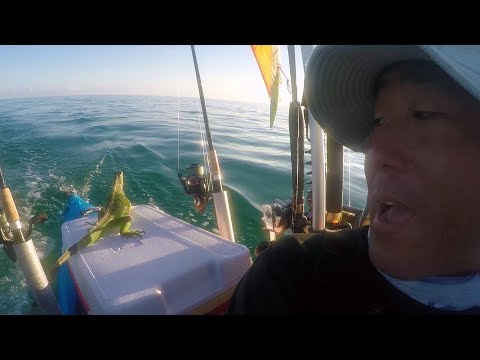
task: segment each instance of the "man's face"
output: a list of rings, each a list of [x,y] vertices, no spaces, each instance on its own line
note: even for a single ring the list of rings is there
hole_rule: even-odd
[[[480,226],[476,208],[480,201],[480,104],[470,96],[457,84],[443,75],[436,68],[409,64],[390,69],[382,76],[374,108],[375,126],[368,140],[366,149],[365,170],[368,189],[368,201],[370,208],[371,234],[370,259],[377,268],[393,276],[403,279],[417,279],[434,275],[455,275],[480,270]]]

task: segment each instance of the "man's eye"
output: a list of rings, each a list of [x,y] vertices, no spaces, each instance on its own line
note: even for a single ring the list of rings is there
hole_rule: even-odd
[[[373,123],[373,127],[382,126],[385,121],[383,117],[376,117],[378,118],[374,118]]]
[[[413,117],[418,120],[426,120],[430,119],[439,114],[438,112],[424,111],[413,111]]]

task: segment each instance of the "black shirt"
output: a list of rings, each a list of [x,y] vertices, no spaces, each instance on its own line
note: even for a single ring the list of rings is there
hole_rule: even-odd
[[[336,232],[321,232],[301,244],[292,236],[284,237],[261,253],[239,283],[232,297],[227,314],[400,314],[476,314],[480,313],[478,308],[457,312],[436,309],[418,302],[398,290],[385,279],[370,262],[368,254],[368,225],[359,229],[347,230]]]

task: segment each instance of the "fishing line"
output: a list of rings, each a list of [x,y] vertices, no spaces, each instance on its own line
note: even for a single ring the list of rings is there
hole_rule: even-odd
[[[179,167],[180,159],[179,145],[180,139],[180,124],[179,117],[180,119],[179,112],[179,90],[177,87],[177,173],[181,172],[180,171],[180,165]]]
[[[279,130],[278,123],[275,125],[276,129],[276,148],[275,167],[277,167],[278,163],[279,144]]]
[[[346,148],[348,149],[348,203],[350,207],[351,205],[351,152],[350,148]]]
[[[280,66],[280,70],[284,76],[286,80],[287,91],[291,94],[292,92],[290,86],[290,81],[288,77],[286,76],[281,67]]]

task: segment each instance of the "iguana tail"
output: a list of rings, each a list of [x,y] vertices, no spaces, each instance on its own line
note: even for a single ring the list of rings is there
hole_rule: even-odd
[[[120,220],[124,220],[126,218],[131,220],[131,217],[127,216],[127,217],[116,219],[112,221],[106,226],[100,226],[96,225],[95,227],[91,229],[87,235],[79,241],[71,246],[69,249],[64,252],[56,262],[50,271],[50,281],[54,277],[60,266],[66,262],[70,257],[74,255],[79,251],[83,249],[97,241],[101,236],[103,231],[107,229],[112,225],[115,226]]]
[[[76,243],[63,253],[60,257],[56,262],[50,271],[49,276],[50,279],[53,279],[61,265],[67,261],[70,257],[79,251],[79,247],[78,243]]]
[[[70,257],[74,255],[79,251],[83,249],[94,242],[99,238],[101,233],[102,228],[93,229],[93,231],[90,231],[88,235],[73,245],[62,254],[56,262],[50,271],[49,276],[50,281],[54,277],[60,266],[66,262]]]

